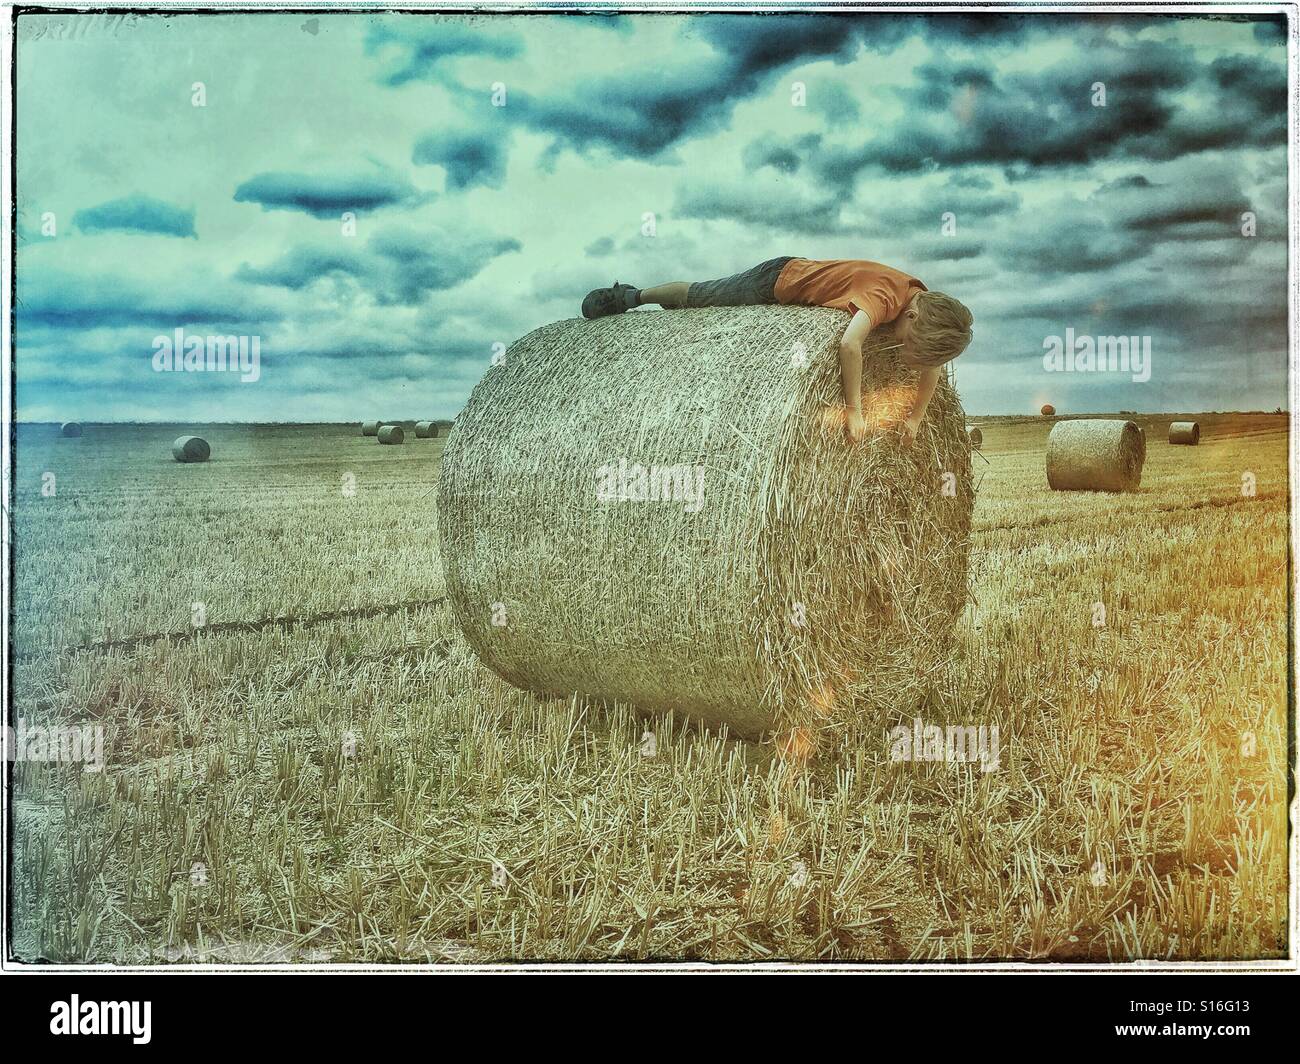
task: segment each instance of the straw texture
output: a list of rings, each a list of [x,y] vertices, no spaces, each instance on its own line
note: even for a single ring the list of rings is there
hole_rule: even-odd
[[[1199,423],[1194,421],[1185,421],[1181,422],[1172,422],[1169,427],[1168,440],[1169,444],[1184,445],[1198,445],[1200,436]]]
[[[173,456],[177,462],[188,463],[204,462],[209,459],[211,451],[207,441],[197,436],[182,436],[175,440],[172,447]]]
[[[1134,422],[1125,420],[1083,419],[1058,422],[1049,433],[1046,455],[1046,469],[1049,486],[1056,490],[1080,490],[1120,492],[1137,490],[1140,485],[1146,449],[1144,434]]]
[[[376,436],[381,428],[382,423],[379,421],[368,421],[362,423],[362,436]]]
[[[980,428],[976,426],[967,427],[967,435],[972,449],[979,450],[982,446],[982,432]]]
[[[878,720],[904,705],[946,645],[966,598],[972,494],[970,449],[959,399],[942,379],[912,448],[886,427],[905,415],[915,393],[916,374],[901,366],[882,335],[865,357],[863,406],[871,431],[859,445],[846,442],[840,414],[838,344],[850,316],[823,308],[749,307],[646,312],[554,323],[521,338],[476,386],[442,455],[438,518],[449,605],[467,640],[484,664],[514,685],[537,692],[630,702],[647,711],[674,711],[748,735],[793,728],[827,731]],[[598,489],[610,468],[684,469],[703,478],[697,506],[628,490],[629,499],[601,500]]]
[[[377,434],[379,443],[387,445],[401,445],[404,441],[404,431],[402,427],[398,425],[384,425],[379,429]]]

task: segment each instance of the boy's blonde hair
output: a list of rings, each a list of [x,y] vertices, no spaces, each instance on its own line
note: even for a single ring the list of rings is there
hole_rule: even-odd
[[[940,366],[961,354],[971,341],[973,316],[967,307],[953,297],[940,292],[922,291],[916,299],[917,318],[911,328],[911,344],[917,360],[928,366]]]

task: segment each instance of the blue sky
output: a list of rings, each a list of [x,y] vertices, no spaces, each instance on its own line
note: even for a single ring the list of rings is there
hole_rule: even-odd
[[[19,23],[17,122],[17,406],[20,420],[347,420],[452,416],[496,349],[543,323],[575,315],[586,290],[618,279],[639,285],[722,276],[776,255],[876,259],[908,271],[972,307],[976,338],[955,370],[969,412],[1022,414],[1050,400],[1062,411],[1272,409],[1286,400],[1286,40],[1278,20],[1095,16],[481,16],[260,14],[199,16],[23,16]],[[1044,339],[1075,334],[1151,336],[1152,378],[1044,371]],[[260,337],[261,375],[154,372],[154,336],[185,333]]]

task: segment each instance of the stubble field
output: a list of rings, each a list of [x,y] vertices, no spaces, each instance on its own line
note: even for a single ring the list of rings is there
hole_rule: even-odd
[[[1144,418],[1149,454],[1139,494],[1051,493],[1042,471],[1048,419],[981,419],[971,593],[950,665],[930,679],[926,700],[879,722],[879,740],[842,757],[793,762],[773,747],[572,700],[543,701],[508,687],[478,665],[444,607],[434,499],[442,439],[383,448],[351,426],[92,426],[76,440],[47,425],[19,426],[15,475],[14,708],[28,726],[102,726],[105,768],[21,760],[12,765],[10,952],[21,958],[72,961],[482,962],[508,960],[1084,960],[1266,958],[1284,954],[1287,924],[1288,433],[1285,415],[1197,415],[1204,436],[1196,449],[1164,443],[1169,416]],[[889,728],[923,721],[999,728],[999,766],[890,761]],[[184,429],[212,442],[210,464],[176,465],[168,447]]]

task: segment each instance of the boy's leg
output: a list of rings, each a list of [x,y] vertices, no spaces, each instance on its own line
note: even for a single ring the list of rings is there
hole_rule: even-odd
[[[638,301],[638,305],[651,304],[657,304],[668,309],[681,308],[686,306],[690,282],[671,282],[640,290]]]
[[[652,303],[668,308],[767,305],[775,302],[775,284],[782,270],[792,257],[783,256],[765,262],[740,273],[716,280],[697,282],[672,282],[641,290],[616,282],[613,287],[590,291],[582,303],[582,314],[589,319],[623,313],[635,306]]]
[[[768,305],[775,303],[775,284],[782,270],[790,260],[790,255],[768,260],[740,273],[714,280],[695,282],[685,286],[686,291],[681,305],[693,308]]]

